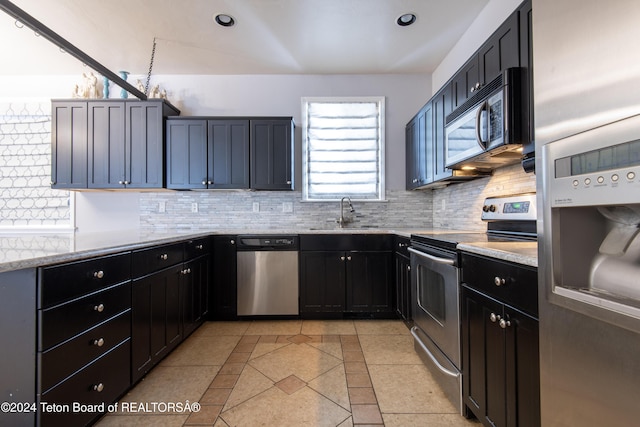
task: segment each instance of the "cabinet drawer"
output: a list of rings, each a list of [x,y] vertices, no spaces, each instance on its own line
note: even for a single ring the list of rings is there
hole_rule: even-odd
[[[185,256],[184,259],[187,260],[191,259],[196,258],[204,254],[208,254],[210,250],[210,246],[209,237],[204,237],[206,238],[201,238],[187,241],[184,245]]]
[[[170,266],[183,262],[183,253],[184,245],[181,241],[180,243],[171,244],[159,246],[133,252],[132,269],[132,274],[135,279]]]
[[[43,351],[84,331],[89,328],[99,324],[131,307],[131,291],[130,282],[97,292],[71,302],[39,312],[39,328],[41,332],[40,339],[39,351]]]
[[[39,272],[39,281],[40,301],[39,308],[46,308],[87,294],[130,279],[131,263],[131,254],[128,252],[119,254],[71,263],[41,268]]]
[[[69,411],[53,412],[40,412],[40,423],[43,427],[50,426],[77,426],[86,425],[101,414],[100,412],[88,411],[73,412],[73,404],[92,405],[98,405],[105,404],[105,408],[125,392],[130,385],[130,339],[121,344],[49,391],[40,396],[40,401],[49,404],[68,405]]]
[[[537,268],[502,261],[491,258],[466,253],[462,253],[462,283],[502,302],[536,317],[538,313]]]
[[[41,354],[40,371],[40,390],[46,391],[72,374],[80,368],[85,366],[105,354],[130,337],[131,331],[131,318],[130,309],[121,314]]]

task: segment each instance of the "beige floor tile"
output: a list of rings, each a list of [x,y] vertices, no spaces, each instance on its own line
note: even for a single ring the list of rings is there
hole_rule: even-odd
[[[304,381],[308,382],[338,365],[343,361],[308,345],[294,345],[292,344],[279,349],[249,361],[250,365],[268,377],[275,382],[279,381],[290,375],[295,375]]]
[[[250,366],[246,366],[239,378],[227,401],[223,410],[224,411],[233,407],[273,387],[274,382]]]
[[[219,416],[214,425],[214,427],[231,427],[225,422]]]
[[[373,404],[366,404],[362,405],[352,405],[352,415],[354,424],[382,424],[383,422],[382,416],[379,409],[377,405]]]
[[[422,364],[421,360],[415,350],[414,345],[413,337],[409,335],[388,335],[384,336],[372,335],[360,335],[360,342],[364,355],[367,364],[393,364],[397,365],[406,364]]]
[[[255,347],[249,359],[250,360],[260,357],[264,355],[272,352],[289,345],[295,345],[289,342],[285,343],[276,343],[275,341],[272,343],[263,343],[259,342]]]
[[[410,335],[409,329],[406,326],[403,321],[399,320],[355,320],[354,325],[358,335]]]
[[[191,402],[195,402],[199,401],[218,372],[219,366],[209,366],[195,367],[191,366],[179,367],[174,367],[156,366],[149,374],[121,399],[121,402],[132,402],[141,403],[156,402],[160,403],[179,402],[183,403],[187,401]]]
[[[264,321],[255,321],[251,323],[245,334],[248,335],[296,335],[301,333],[302,320],[282,320],[272,321],[266,320]]]
[[[288,394],[292,394],[299,390],[307,385],[306,383],[294,375],[290,375],[290,376],[276,383],[275,382],[275,386],[279,388],[283,391]]]
[[[347,373],[346,375],[348,387],[350,388],[357,387],[364,387],[368,388],[373,387],[368,373]]]
[[[233,388],[240,376],[236,374],[218,374],[213,380],[210,385],[210,388]]]
[[[213,322],[206,322],[193,333],[192,336],[209,336],[232,335],[244,335],[251,323],[252,322],[244,321],[217,321]]]
[[[352,417],[347,418],[344,422],[340,423],[337,427],[353,427],[353,422]]]
[[[345,372],[348,373],[367,373],[368,371],[367,366],[365,362],[345,362],[344,364]]]
[[[213,425],[213,424],[221,411],[222,407],[221,405],[202,405],[199,411],[191,413],[187,419],[185,426],[200,425]]]
[[[456,414],[457,412],[453,405],[447,399],[424,365],[368,365],[369,372],[378,401],[382,413],[407,413]]]
[[[384,422],[386,427],[422,427],[426,426],[433,427],[479,427],[482,425],[476,420],[468,420],[458,414],[387,414],[383,413]]]
[[[308,345],[313,347],[328,354],[341,360],[343,359],[342,346],[339,342],[309,342]]]
[[[163,360],[159,366],[193,366],[216,365],[223,365],[228,357],[236,346],[240,338],[239,336],[191,336]]]
[[[377,400],[373,388],[349,388],[348,390],[350,402],[352,405],[361,404],[377,404]]]
[[[302,326],[302,334],[311,335],[356,335],[356,330],[354,326],[354,322],[350,320],[304,320]]]
[[[346,420],[351,414],[333,402],[307,387],[289,396],[275,386],[265,392],[221,414],[222,419],[228,424],[234,426],[249,426],[260,425],[264,426],[295,427],[303,426],[334,427]]]
[[[204,394],[200,400],[200,404],[219,405],[224,405],[229,397],[232,390],[231,388],[209,388]]]
[[[182,415],[108,415],[100,419],[95,425],[97,427],[182,427],[189,415]]]
[[[342,365],[339,365],[331,370],[309,382],[308,386],[337,404],[348,410],[350,407],[350,403],[345,372]]]

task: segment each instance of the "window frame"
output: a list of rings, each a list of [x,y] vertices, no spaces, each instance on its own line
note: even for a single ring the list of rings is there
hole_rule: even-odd
[[[352,201],[365,202],[377,202],[386,201],[385,186],[385,168],[386,148],[385,144],[386,128],[385,123],[386,119],[385,100],[384,96],[345,96],[340,97],[301,97],[302,125],[302,202],[329,202],[340,201],[341,197],[350,197]],[[309,192],[308,161],[309,155],[308,130],[308,105],[311,103],[324,103],[348,103],[375,102],[378,106],[378,159],[378,182],[376,192],[378,197],[372,198],[358,198],[356,194],[349,193],[333,198],[311,198]]]

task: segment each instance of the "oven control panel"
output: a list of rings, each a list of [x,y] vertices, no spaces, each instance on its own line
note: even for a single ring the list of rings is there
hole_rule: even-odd
[[[536,193],[527,193],[523,194],[503,197],[492,197],[486,198],[482,208],[481,219],[485,221],[516,220],[514,221],[525,220],[536,220],[537,215],[536,200]]]

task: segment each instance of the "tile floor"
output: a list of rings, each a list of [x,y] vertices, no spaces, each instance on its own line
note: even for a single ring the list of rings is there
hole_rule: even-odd
[[[413,349],[412,337],[403,322],[384,320],[344,320],[330,321],[271,321],[206,322],[156,367],[119,402],[120,411],[105,416],[96,424],[100,427],[121,426],[336,426],[344,427],[368,425],[449,427],[454,426],[480,426],[477,422],[465,420],[445,398]],[[185,404],[200,403],[200,410],[195,412],[171,410],[170,404]]]

